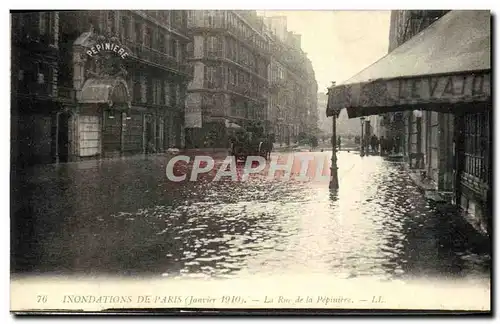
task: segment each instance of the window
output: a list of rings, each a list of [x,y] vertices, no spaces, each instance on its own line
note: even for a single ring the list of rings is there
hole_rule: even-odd
[[[160,21],[166,25],[170,25],[171,21],[171,11],[167,10],[160,10],[159,13]]]
[[[195,11],[191,10],[189,10],[187,14],[187,18],[188,26],[194,26],[195,24]]]
[[[233,69],[231,68],[227,69],[230,71],[228,71],[229,77],[229,83],[233,85],[236,85],[236,76]]]
[[[177,87],[175,83],[170,83],[170,90],[169,88],[170,96],[170,104],[171,106],[175,106],[177,103]]]
[[[44,43],[49,44],[53,42],[53,20],[54,22],[53,16],[54,14],[50,12],[41,12],[39,17],[40,21],[40,31],[41,41]]]
[[[150,27],[146,27],[145,31],[145,35],[144,44],[145,46],[151,48],[153,44],[153,33]]]
[[[116,21],[115,12],[111,10],[107,13],[107,31],[113,35],[116,33],[116,24],[115,26]]]
[[[210,36],[206,38],[206,47],[205,45],[206,51],[206,55],[209,56],[217,56],[217,48],[216,50],[217,44],[217,37],[213,36]]]
[[[142,27],[141,23],[137,22],[135,24],[135,40],[138,45],[142,45],[143,43],[143,34]]]
[[[22,34],[25,39],[36,40],[38,40],[39,36],[39,21],[40,17],[38,13],[25,13],[22,17]]]
[[[173,105],[172,101],[171,103],[170,87],[169,82],[165,80],[163,83],[163,87],[164,91],[163,90],[164,98],[164,103],[167,105]]]
[[[175,46],[175,50],[174,59],[175,57],[177,61],[180,61],[182,54],[181,42],[177,40],[176,39]]]
[[[161,80],[157,79],[153,79],[152,86],[153,89],[152,90],[153,104],[159,105],[163,103],[162,96],[162,91]]]
[[[179,105],[181,104],[182,96],[181,89],[181,85],[179,84],[177,84],[176,89],[176,105],[180,106]]]
[[[489,169],[485,158],[489,152],[489,114],[484,112],[485,113],[465,114],[465,137],[464,168],[464,172],[478,178],[486,183],[489,183]]]
[[[215,27],[215,11],[213,10],[206,10],[204,13],[203,22],[204,20],[204,26],[207,27]]]
[[[121,19],[121,24],[120,33],[122,41],[129,40],[130,38],[130,30],[129,32],[130,26],[130,20],[128,16],[122,16]]]
[[[177,58],[177,41],[173,38],[171,38],[170,41],[170,55],[175,58]]]
[[[179,10],[175,10],[171,13],[173,13],[174,20],[173,24],[174,24],[176,28],[182,28],[184,23],[184,19],[182,11]]]
[[[140,76],[138,74],[134,74],[132,79],[133,87],[133,101],[136,102],[141,102],[142,100],[142,89],[140,80]]]
[[[205,66],[204,74],[205,86],[207,88],[215,88],[216,86],[216,76],[217,70],[216,72],[216,67],[210,66]]]
[[[158,46],[158,50],[163,53],[166,53],[165,42],[165,35],[163,31],[158,31],[157,36],[157,42],[156,42]]]

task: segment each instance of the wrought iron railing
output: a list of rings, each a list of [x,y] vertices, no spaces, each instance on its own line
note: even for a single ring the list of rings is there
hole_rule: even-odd
[[[139,44],[137,44],[127,39],[126,43],[127,47],[131,50],[132,56],[147,63],[155,65],[171,70],[179,72],[183,74],[190,75],[191,71],[188,64],[180,62],[174,57],[168,54],[152,48]]]
[[[76,98],[76,92],[73,88],[65,87],[58,87],[58,98],[67,101],[74,101]]]

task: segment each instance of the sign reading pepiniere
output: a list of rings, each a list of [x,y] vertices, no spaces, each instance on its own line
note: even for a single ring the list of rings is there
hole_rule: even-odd
[[[98,54],[102,51],[113,52],[117,53],[122,59],[125,59],[129,54],[126,49],[125,49],[120,45],[111,42],[108,42],[104,43],[100,43],[95,45],[85,52],[91,57],[93,57],[93,56]]]

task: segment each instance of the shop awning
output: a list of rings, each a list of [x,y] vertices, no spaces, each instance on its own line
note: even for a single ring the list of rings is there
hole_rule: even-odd
[[[85,82],[79,97],[78,100],[79,103],[106,103],[111,106],[119,104],[129,107],[131,102],[128,87],[125,81],[121,78],[91,78]]]
[[[450,110],[450,103],[491,102],[490,76],[491,66],[491,13],[486,10],[474,10],[462,11],[451,11],[424,30],[376,62],[343,83],[330,89],[326,114],[331,116],[345,107],[350,118],[398,111],[418,109],[427,110]]]

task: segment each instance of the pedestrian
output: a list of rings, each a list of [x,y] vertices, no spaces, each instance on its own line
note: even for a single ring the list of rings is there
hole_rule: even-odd
[[[393,149],[395,154],[399,154],[399,148],[400,138],[401,137],[397,136],[393,143]]]
[[[370,144],[372,152],[373,153],[377,152],[376,151],[378,140],[377,136],[374,134],[373,134],[370,139]]]
[[[385,155],[385,140],[384,136],[381,136],[380,141],[380,155]]]
[[[338,147],[338,151],[342,150],[341,149],[341,136],[338,136],[337,143]]]

